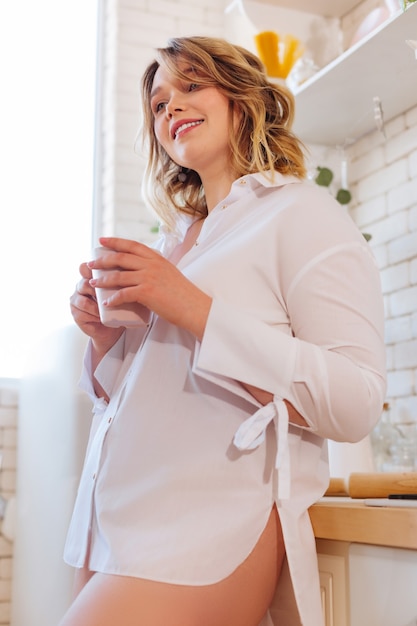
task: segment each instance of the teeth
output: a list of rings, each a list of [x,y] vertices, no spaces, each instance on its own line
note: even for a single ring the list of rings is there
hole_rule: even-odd
[[[201,119],[200,121],[195,121],[182,124],[181,126],[176,129],[175,136],[176,137],[184,130],[187,128],[192,127],[198,125],[202,123]]]

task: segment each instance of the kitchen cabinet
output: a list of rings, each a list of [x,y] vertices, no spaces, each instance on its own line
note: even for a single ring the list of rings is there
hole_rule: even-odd
[[[417,104],[417,62],[415,51],[405,42],[417,39],[417,2],[404,12],[400,11],[355,44],[340,54],[294,90],[296,101],[296,112],[294,130],[306,144],[319,144],[339,147],[349,145],[376,128],[374,97],[380,100],[383,120],[388,121]],[[291,7],[299,12],[300,20],[306,20],[307,11],[311,11],[311,4],[306,0],[263,0],[263,2],[243,2],[243,6],[255,27],[263,28],[262,11],[268,11],[269,29],[286,33],[285,14],[282,10]],[[314,3],[315,11],[325,16],[340,17],[359,3],[352,0],[340,0],[334,3],[327,0]],[[273,19],[272,9],[277,11],[277,20]],[[258,9],[256,15],[253,7],[256,3]]]
[[[322,603],[326,626],[350,626],[349,583],[349,549],[350,545],[346,542],[317,540],[317,550],[320,584]]]
[[[346,498],[325,498],[310,509],[310,516],[316,538],[322,599],[327,626],[410,626],[417,623],[417,598],[415,592],[417,588],[417,508],[374,507],[366,506],[363,501]]]
[[[372,545],[378,545],[415,550],[417,556],[417,507],[378,507],[365,505],[362,500],[347,498],[328,497],[315,504],[310,510],[310,516],[316,538]]]

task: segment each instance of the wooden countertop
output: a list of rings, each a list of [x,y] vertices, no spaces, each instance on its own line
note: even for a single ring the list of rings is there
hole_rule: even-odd
[[[380,507],[365,505],[363,501],[349,498],[336,498],[332,497],[323,499],[311,507],[309,511],[313,528],[316,538],[338,540],[343,541],[417,550],[417,508],[393,507],[384,506]]]

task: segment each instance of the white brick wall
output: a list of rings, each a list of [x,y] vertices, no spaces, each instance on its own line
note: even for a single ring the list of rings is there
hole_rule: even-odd
[[[0,495],[7,501],[15,496],[16,482],[16,450],[18,407],[18,385],[6,380],[0,380],[0,454],[1,458],[0,475]],[[8,535],[3,534],[3,521],[0,522],[0,626],[10,625],[13,544]]]
[[[361,228],[372,234],[371,246],[374,250],[381,272],[381,282],[385,300],[386,322],[385,336],[388,354],[388,400],[392,406],[394,419],[405,419],[417,421],[417,225],[417,106],[386,123],[386,138],[377,131],[359,141],[349,149],[351,182],[354,198],[351,208],[352,216]]]

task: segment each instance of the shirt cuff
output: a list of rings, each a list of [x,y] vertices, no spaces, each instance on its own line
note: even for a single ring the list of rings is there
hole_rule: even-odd
[[[216,376],[253,385],[280,397],[289,399],[288,394],[294,376],[298,345],[297,339],[227,303],[215,299],[212,303],[205,330],[194,368],[195,373],[205,376],[209,373]]]
[[[110,396],[119,373],[121,363],[124,357],[124,340],[125,332],[122,335],[102,359],[93,373],[92,368],[92,343],[91,338],[88,343],[84,358],[82,372],[79,384],[79,388],[88,394],[95,404],[98,399],[94,389],[93,378],[94,377],[108,396]]]

